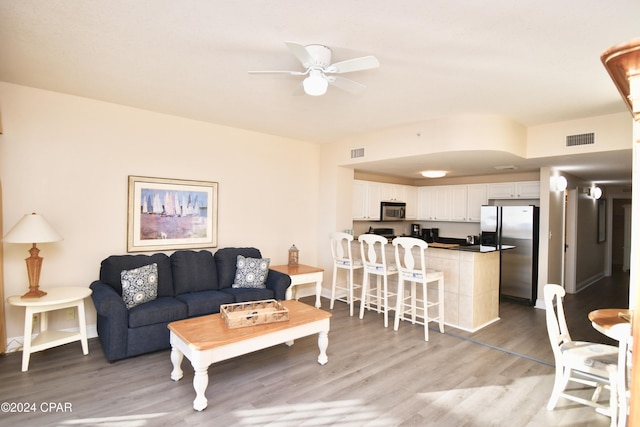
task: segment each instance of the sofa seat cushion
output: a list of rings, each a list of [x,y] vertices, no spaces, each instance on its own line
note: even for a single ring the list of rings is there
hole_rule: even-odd
[[[160,297],[155,300],[137,306],[129,310],[128,324],[129,328],[133,328],[160,323],[179,320],[187,318],[188,314],[187,306],[183,303],[175,298],[171,297]]]
[[[271,299],[275,299],[274,293],[271,289],[263,288],[227,288],[222,291],[234,296],[236,304],[237,303]]]
[[[173,253],[170,257],[175,291],[175,295],[191,292],[214,290],[218,290],[218,282],[216,264],[212,253],[206,250],[195,252],[197,251],[181,250]]]
[[[188,317],[193,317],[212,314],[220,312],[220,305],[225,304],[234,303],[235,301],[234,296],[221,291],[212,290],[181,294],[175,297],[188,306]]]

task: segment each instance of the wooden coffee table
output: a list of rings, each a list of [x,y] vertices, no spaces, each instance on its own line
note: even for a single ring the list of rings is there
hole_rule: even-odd
[[[201,411],[207,407],[205,393],[208,383],[208,368],[211,364],[283,343],[290,343],[296,339],[318,333],[318,345],[320,352],[317,360],[322,366],[329,361],[326,352],[328,345],[328,336],[331,314],[324,311],[294,300],[281,302],[289,311],[289,321],[231,329],[227,328],[220,314],[210,315],[169,323],[172,367],[171,379],[178,382],[183,376],[181,365],[184,355],[190,361],[194,369],[193,384],[196,394],[193,406],[195,410]]]

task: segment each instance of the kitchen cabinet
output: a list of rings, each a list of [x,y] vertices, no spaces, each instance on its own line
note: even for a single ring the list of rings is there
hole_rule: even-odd
[[[352,200],[353,204],[352,219],[357,220],[380,220],[380,203],[382,199],[382,188],[384,184],[376,182],[358,180],[354,180]]]
[[[420,187],[418,193],[418,220],[442,221],[446,221],[450,220],[451,212],[451,186],[431,186],[427,187]]]
[[[386,201],[403,202],[407,204],[406,209],[406,219],[415,220],[418,216],[418,191],[417,187],[405,185],[359,180],[354,180],[352,201],[353,203],[352,220],[368,220],[375,221],[380,220],[380,205],[381,201]]]
[[[389,184],[381,184],[381,201],[406,202],[405,197],[405,189],[403,185]]]
[[[481,214],[481,206],[488,204],[487,191],[487,184],[471,184],[467,186],[467,221],[474,222],[480,222]]]
[[[487,199],[538,199],[540,196],[540,185],[539,181],[526,181],[522,182],[515,182],[493,183],[487,185]]]
[[[466,185],[455,185],[450,188],[451,199],[450,206],[450,215],[449,220],[454,221],[467,221],[468,201],[468,190]]]
[[[405,186],[405,192],[406,212],[406,220],[414,220],[418,218],[418,188],[413,186]]]
[[[420,187],[418,191],[419,197],[418,216],[418,220],[439,221],[480,222],[480,206],[487,203],[487,188],[485,184],[475,184],[473,185],[452,185],[442,186]]]

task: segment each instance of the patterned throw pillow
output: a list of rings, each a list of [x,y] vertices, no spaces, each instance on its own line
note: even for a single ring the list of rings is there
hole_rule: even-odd
[[[144,266],[130,270],[123,270],[121,273],[122,293],[122,297],[127,308],[130,309],[136,306],[157,299],[158,276],[157,263]]]
[[[237,256],[236,273],[233,288],[266,288],[266,281],[269,269],[270,259],[266,258],[261,259],[255,258],[250,258],[239,255]]]

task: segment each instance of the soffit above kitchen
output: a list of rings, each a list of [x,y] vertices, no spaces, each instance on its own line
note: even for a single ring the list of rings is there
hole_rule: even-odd
[[[488,114],[506,117],[527,127],[627,111],[599,60],[600,54],[609,47],[638,36],[637,18],[640,14],[640,1],[620,0],[612,4],[598,0],[568,0],[544,7],[533,1],[458,2],[411,0],[401,2],[328,0],[314,3],[279,0],[254,0],[248,8],[245,2],[205,2],[193,0],[174,2],[107,0],[77,0],[55,1],[24,0],[0,2],[0,81],[60,92],[158,112],[317,143],[330,143],[358,135],[439,117],[466,114]],[[288,51],[284,41],[330,46],[334,62],[372,55],[380,61],[380,68],[349,73],[348,77],[367,87],[358,95],[331,87],[323,96],[294,96],[303,79],[287,75],[250,75],[248,70],[303,70],[299,61]]]

